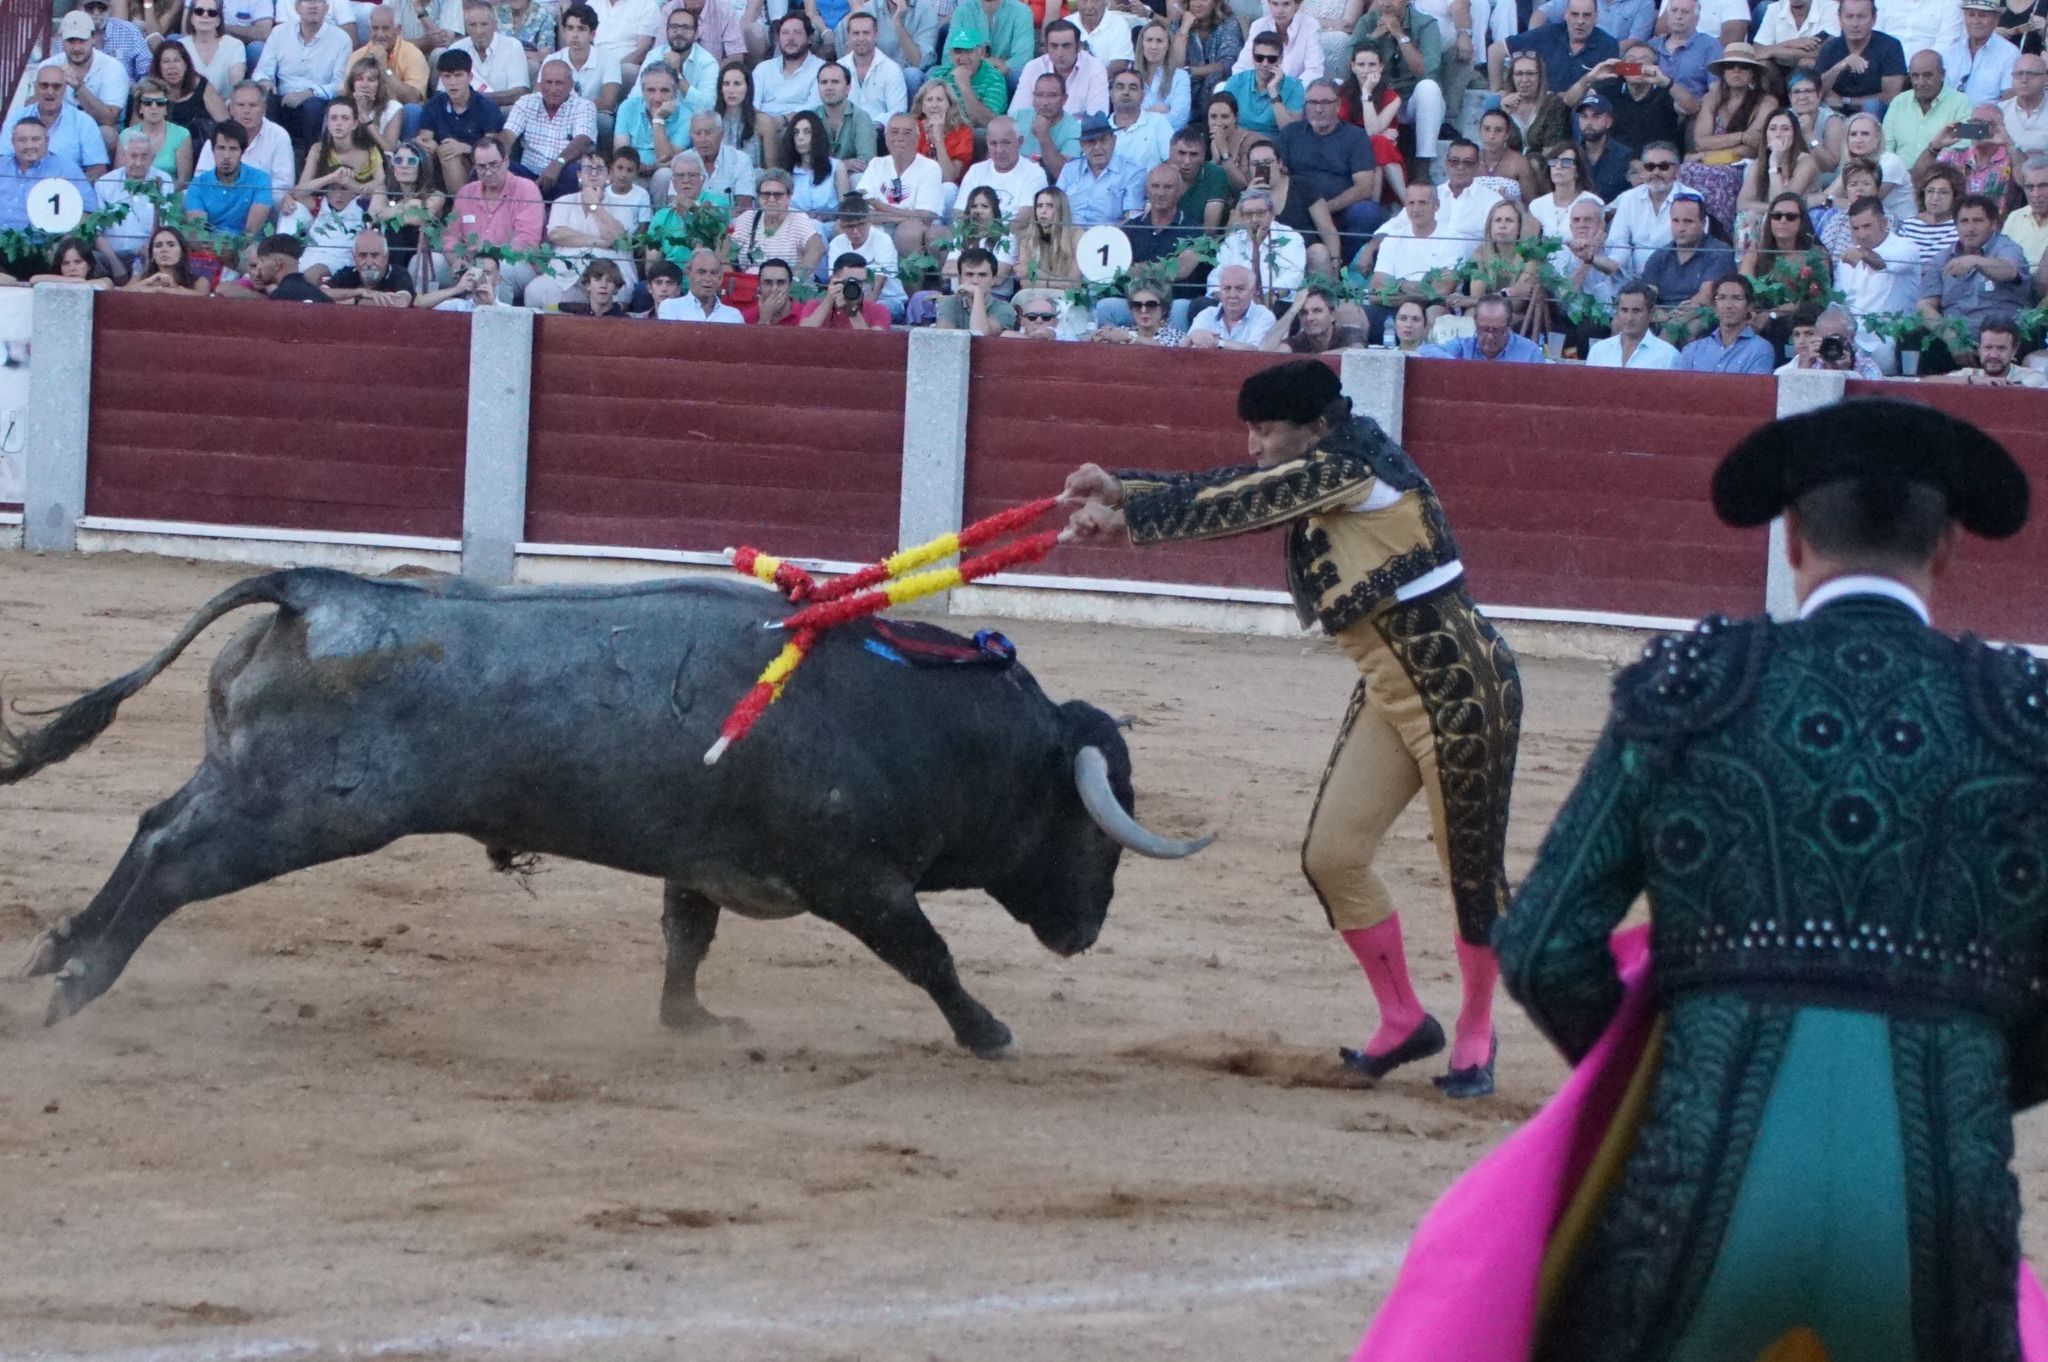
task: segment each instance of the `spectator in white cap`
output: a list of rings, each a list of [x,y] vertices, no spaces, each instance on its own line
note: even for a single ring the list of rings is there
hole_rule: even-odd
[[[2005,8],[2003,0],[1961,0],[1963,32],[1941,52],[1947,81],[1974,104],[1996,103],[2013,87],[2012,72],[2020,54],[2019,46],[1996,31]]]

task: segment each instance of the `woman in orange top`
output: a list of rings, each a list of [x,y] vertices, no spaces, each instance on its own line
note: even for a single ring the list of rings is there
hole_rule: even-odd
[[[973,129],[951,87],[939,80],[930,80],[919,90],[915,110],[919,125],[919,153],[936,161],[946,182],[957,185],[973,160],[974,144]]]

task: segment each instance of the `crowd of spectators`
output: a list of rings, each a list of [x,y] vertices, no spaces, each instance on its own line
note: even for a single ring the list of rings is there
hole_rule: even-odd
[[[1761,373],[1792,366],[2039,385],[2048,275],[2048,0],[1385,0],[255,0],[86,0],[62,18],[25,103],[8,115],[0,235],[11,281],[57,276],[113,287],[382,307],[518,306],[610,318],[871,329],[920,324],[1010,338],[1309,352],[1376,344],[1456,358]],[[51,178],[73,183],[84,215],[73,233],[39,230],[33,201]]]

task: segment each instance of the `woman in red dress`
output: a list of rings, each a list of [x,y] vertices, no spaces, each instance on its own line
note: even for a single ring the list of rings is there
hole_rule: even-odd
[[[1403,102],[1402,97],[1385,84],[1382,61],[1376,49],[1362,48],[1351,56],[1349,74],[1339,89],[1340,117],[1368,131],[1376,160],[1383,173],[1382,197],[1390,194],[1395,202],[1401,202],[1405,193],[1405,166],[1395,138]]]

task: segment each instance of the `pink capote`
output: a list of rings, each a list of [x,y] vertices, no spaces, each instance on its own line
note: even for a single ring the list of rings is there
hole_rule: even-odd
[[[1528,1362],[1535,1344],[1539,1278],[1550,1236],[1590,1164],[1642,1058],[1654,1018],[1649,983],[1649,929],[1645,925],[1617,933],[1610,942],[1626,992],[1615,1019],[1554,1097],[1535,1116],[1448,1189],[1421,1221],[1395,1285],[1357,1350],[1352,1362]],[[2019,1322],[2025,1362],[2048,1362],[2048,1301],[2030,1264],[2020,1263]]]

